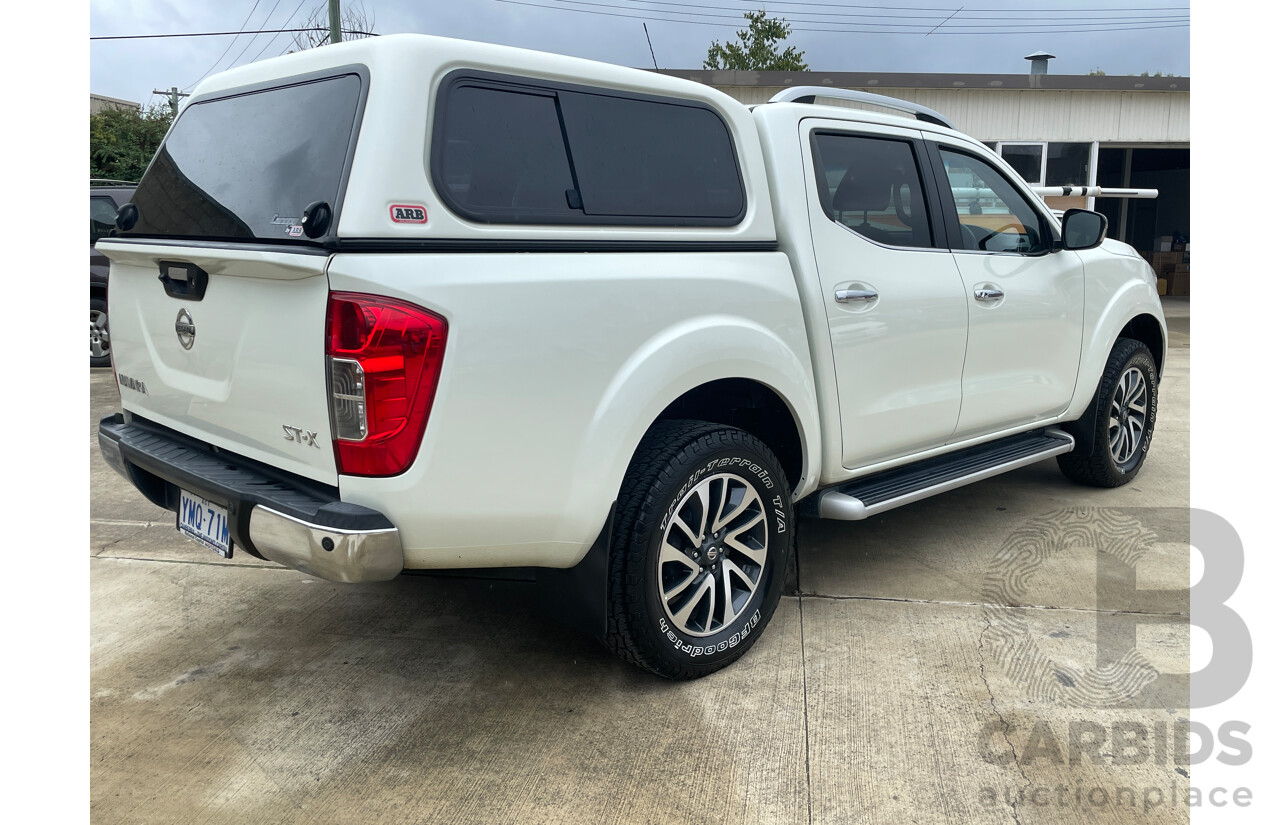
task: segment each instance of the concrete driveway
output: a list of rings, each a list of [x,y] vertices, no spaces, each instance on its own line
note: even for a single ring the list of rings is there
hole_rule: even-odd
[[[596,643],[539,612],[526,585],[497,581],[410,577],[379,585],[334,585],[240,554],[228,562],[177,536],[173,515],[152,506],[103,464],[96,451],[96,422],[119,405],[110,370],[91,373],[91,810],[94,823],[882,823],[1188,822],[1189,767],[1177,758],[1188,709],[1189,665],[1187,507],[1189,503],[1189,319],[1185,300],[1165,304],[1173,332],[1153,448],[1140,480],[1114,491],[1069,484],[1050,461],[858,523],[802,521],[799,545],[799,594],[786,597],[759,643],[737,665],[696,683],[670,684],[617,661]]]

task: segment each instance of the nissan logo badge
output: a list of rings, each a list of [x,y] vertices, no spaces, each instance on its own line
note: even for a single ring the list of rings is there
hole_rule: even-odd
[[[175,330],[179,342],[184,349],[190,350],[193,346],[196,334],[196,329],[191,316],[186,309],[181,309],[178,314],[175,325]]]

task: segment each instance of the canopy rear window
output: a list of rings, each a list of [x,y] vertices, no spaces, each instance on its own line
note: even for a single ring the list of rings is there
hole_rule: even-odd
[[[329,232],[336,226],[336,216],[354,141],[361,100],[362,79],[354,73],[190,103],[181,113],[131,199],[138,209],[138,222],[125,236],[172,236],[190,238],[237,240],[306,241],[299,226],[305,209],[315,202],[326,202],[335,213]]]

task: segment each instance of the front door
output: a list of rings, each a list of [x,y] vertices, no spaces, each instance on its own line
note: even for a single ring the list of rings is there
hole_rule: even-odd
[[[953,442],[1055,418],[1070,405],[1078,371],[1083,329],[1084,291],[1083,264],[1074,252],[1053,250],[1054,231],[1037,198],[1014,183],[1012,178],[969,146],[939,137],[932,151],[955,260],[963,279],[969,312],[969,331],[963,373],[963,402]]]
[[[944,445],[954,432],[960,411],[968,310],[964,283],[942,236],[938,191],[931,176],[921,174],[928,162],[920,131],[901,128],[805,119],[800,130],[805,149],[811,231],[832,346],[841,421],[843,466],[855,469]]]

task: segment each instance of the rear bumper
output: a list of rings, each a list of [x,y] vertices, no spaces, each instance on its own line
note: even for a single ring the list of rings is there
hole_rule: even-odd
[[[182,489],[227,507],[233,545],[255,555],[327,580],[345,582],[381,581],[396,577],[405,566],[399,531],[385,516],[371,509],[341,502],[336,489],[281,472],[248,459],[218,450],[149,421],[118,413],[101,420],[97,436],[104,460],[154,503],[177,513]]]

